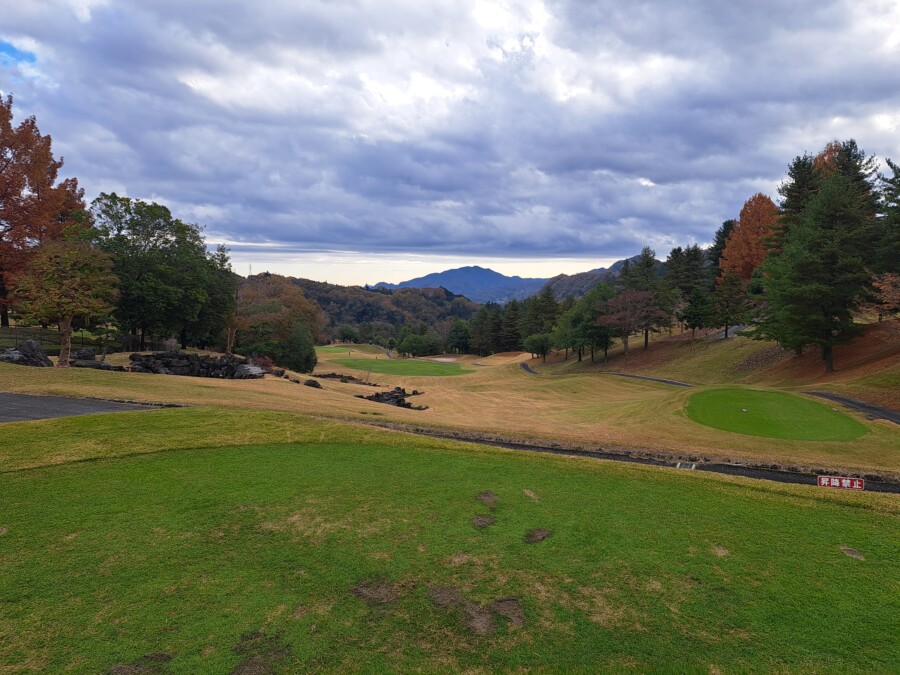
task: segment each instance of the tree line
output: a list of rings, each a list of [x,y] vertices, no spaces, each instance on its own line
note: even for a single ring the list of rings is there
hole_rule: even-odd
[[[695,333],[698,329],[721,328],[726,332],[737,325],[750,324],[752,337],[772,340],[799,353],[809,346],[819,347],[826,371],[833,371],[833,346],[850,341],[862,329],[856,318],[865,313],[882,317],[900,313],[900,168],[889,159],[885,161],[892,175],[879,175],[875,158],[864,153],[852,140],[829,143],[819,154],[798,155],[788,167],[786,178],[779,187],[780,205],[761,192],[748,198],[736,219],[725,220],[707,250],[695,245],[672,248],[665,261],[657,260],[655,252],[646,246],[636,258],[626,260],[618,274],[609,274],[578,300],[568,297],[558,302],[549,286],[522,303],[482,306],[468,323],[456,322],[452,348],[486,354],[523,349],[545,358],[551,348],[575,353],[580,361],[588,352],[592,360],[619,340],[627,355],[632,335],[641,335],[646,350],[651,332],[669,329],[676,324]]]
[[[183,346],[214,347],[278,361],[282,365],[308,373],[315,365],[314,341],[322,339],[321,310],[285,277],[268,276],[243,281],[232,271],[227,250],[223,245],[209,252],[200,226],[175,218],[167,206],[102,192],[88,207],[76,178],[57,180],[63,161],[53,156],[51,136],[41,134],[33,116],[14,126],[11,95],[0,101],[0,328],[8,328],[13,318],[20,324],[58,325],[60,336],[59,367],[68,367],[73,328],[118,331],[122,348],[140,350],[161,339],[176,338]]]
[[[11,321],[59,325],[61,366],[67,365],[72,332],[76,327],[113,326],[123,335],[124,346],[141,350],[158,338],[177,338],[182,346],[215,347],[270,358],[287,367],[308,372],[315,364],[314,344],[332,339],[373,342],[414,357],[447,351],[489,353],[524,350],[545,357],[552,348],[593,359],[619,341],[626,355],[636,334],[648,348],[650,334],[680,324],[683,329],[724,328],[750,323],[757,338],[769,339],[798,352],[809,346],[819,347],[826,369],[833,369],[833,347],[859,334],[858,314],[893,315],[900,310],[900,168],[888,159],[889,176],[878,173],[876,159],[865,154],[853,140],[829,143],[820,153],[795,156],[779,189],[779,204],[760,192],[747,199],[737,219],[724,221],[708,250],[695,245],[673,248],[663,262],[649,246],[578,298],[557,298],[550,286],[522,301],[479,306],[444,289],[353,289],[266,274],[243,280],[232,271],[227,249],[208,250],[200,226],[179,220],[163,205],[104,192],[88,206],[76,178],[57,179],[63,160],[53,157],[51,137],[40,133],[33,116],[14,126],[11,95],[0,101],[0,327],[9,327]]]

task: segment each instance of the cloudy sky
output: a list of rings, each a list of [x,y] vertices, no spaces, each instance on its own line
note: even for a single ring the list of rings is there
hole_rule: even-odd
[[[167,204],[177,217],[205,225],[208,242],[227,242],[238,272],[270,270],[340,283],[395,281],[464,264],[482,264],[502,272],[541,277],[594,268],[651,245],[663,259],[672,246],[708,242],[722,220],[736,216],[743,202],[758,190],[772,195],[794,155],[818,151],[828,140],[854,137],[866,152],[900,160],[900,7],[896,0],[575,1],[411,0],[29,0],[4,3],[0,23],[0,91],[14,94],[16,115],[33,115],[65,161],[64,174],[77,176],[90,199],[105,190]]]

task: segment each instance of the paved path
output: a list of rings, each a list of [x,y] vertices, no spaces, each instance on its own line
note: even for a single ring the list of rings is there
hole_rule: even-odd
[[[611,372],[607,371],[598,371],[596,374],[617,376],[653,382],[682,387],[693,387],[694,385],[678,381],[660,378],[622,373]],[[534,370],[526,363],[520,363],[520,368],[526,372],[533,375],[540,375],[542,374]]]
[[[88,399],[84,399],[50,396],[38,396],[0,392],[0,422],[16,422],[78,415],[145,410],[159,408],[156,406]]]
[[[738,333],[747,329],[749,325],[743,324],[738,325],[729,327],[728,332],[728,337],[734,337]],[[725,339],[725,329],[706,337],[707,340],[716,340]]]
[[[884,419],[900,425],[900,411],[893,410],[888,408],[868,403],[857,399],[828,392],[812,391],[805,391],[806,394],[826,399],[840,404],[855,410],[862,412],[868,416],[878,419]]]
[[[682,387],[692,387],[695,386],[691,384],[673,380],[645,376],[630,374],[604,371],[600,371],[599,374],[624,377],[648,381]]]

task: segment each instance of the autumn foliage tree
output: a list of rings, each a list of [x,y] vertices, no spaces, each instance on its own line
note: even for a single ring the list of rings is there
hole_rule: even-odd
[[[79,318],[90,320],[107,316],[112,312],[116,294],[115,285],[117,280],[111,269],[113,264],[108,256],[72,231],[60,238],[47,240],[35,248],[26,271],[18,275],[16,293],[19,300],[19,309],[24,316],[45,323],[55,323],[59,325],[60,347],[58,367],[67,367],[69,363],[73,320]]]
[[[30,254],[38,244],[61,236],[63,230],[84,221],[84,209],[83,194],[74,178],[57,182],[59,169],[64,165],[62,159],[57,160],[53,157],[51,136],[40,133],[34,117],[28,117],[17,125],[13,124],[12,95],[0,100],[0,326],[8,326],[11,291],[16,275],[24,270]]]
[[[281,366],[308,373],[316,364],[314,341],[321,340],[323,325],[322,311],[317,304],[307,299],[302,290],[293,284],[289,278],[267,273],[248,278],[238,289],[235,325],[237,336],[237,349],[244,354],[270,357]]]
[[[722,278],[730,272],[734,272],[746,286],[750,281],[754,270],[761,266],[765,259],[767,251],[766,242],[774,233],[778,224],[779,209],[766,194],[758,193],[744,203],[737,224],[732,230],[728,238],[719,263]]]

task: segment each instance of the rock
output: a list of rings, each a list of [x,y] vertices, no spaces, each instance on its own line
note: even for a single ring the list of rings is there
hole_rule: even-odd
[[[70,351],[70,359],[73,361],[91,361],[95,360],[97,353],[95,348],[88,347]]]
[[[127,369],[121,366],[117,366],[101,361],[92,360],[73,360],[69,362],[70,367],[83,368],[88,368],[116,372],[123,372]]]
[[[321,384],[316,380],[312,379],[308,379],[302,383],[305,384],[303,385],[310,387],[321,389],[323,388]]]
[[[405,388],[397,387],[393,391],[378,392],[369,396],[357,395],[357,397],[372,401],[415,410],[428,410],[427,406],[414,406],[405,399],[410,396],[423,394],[424,392],[415,391],[411,394],[406,392]]]
[[[275,368],[270,371],[274,376],[279,377],[285,377],[285,370],[280,368]]]
[[[248,364],[244,364],[237,366],[234,372],[233,379],[260,379],[265,375],[265,371],[260,367]]]
[[[38,342],[34,340],[27,340],[20,343],[17,348],[11,348],[6,350],[0,354],[0,362],[39,367],[52,367],[53,363],[49,360]]]

